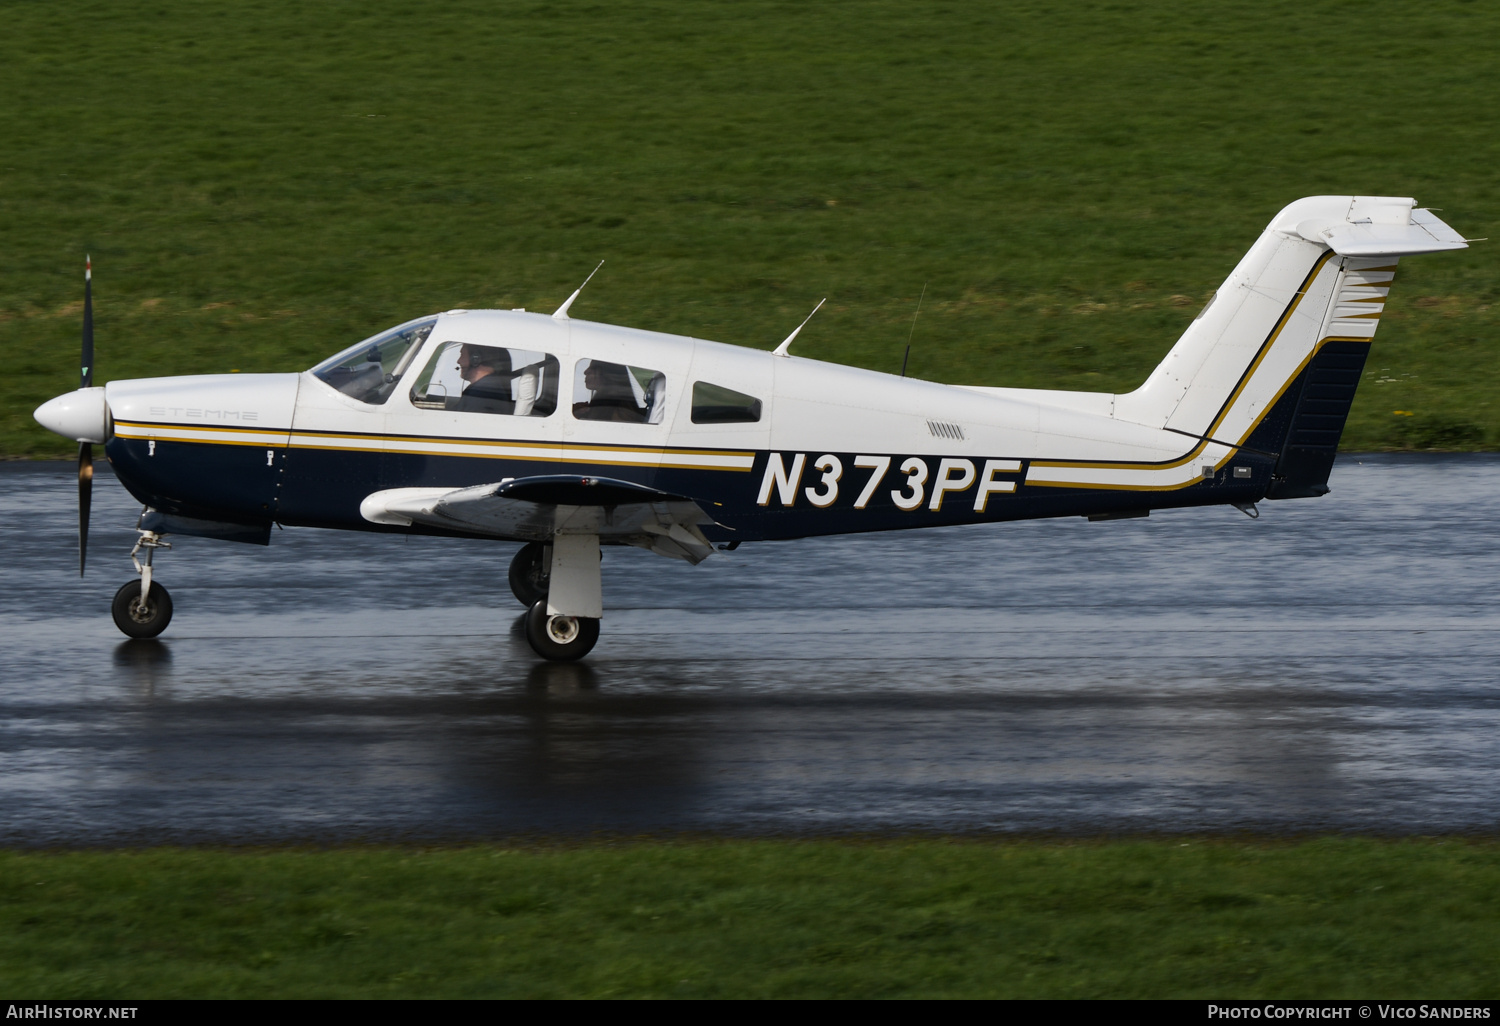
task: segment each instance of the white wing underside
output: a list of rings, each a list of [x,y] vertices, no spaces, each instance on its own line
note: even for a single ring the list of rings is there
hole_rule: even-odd
[[[614,506],[557,504],[527,501],[495,494],[497,483],[459,489],[433,488],[397,488],[373,493],[361,503],[361,515],[370,522],[396,526],[420,525],[506,539],[549,542],[558,534],[597,535],[602,542],[631,545],[697,565],[715,550],[700,528],[715,521],[691,500],[622,503]]]

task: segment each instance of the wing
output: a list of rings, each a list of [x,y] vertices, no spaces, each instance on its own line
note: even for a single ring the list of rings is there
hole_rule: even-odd
[[[697,564],[714,551],[713,545],[702,533],[701,526],[716,523],[697,500],[620,480],[570,475],[550,475],[515,479],[463,488],[398,488],[371,493],[361,504],[361,515],[370,522],[399,526],[418,524],[482,536],[531,541],[549,541],[558,534],[597,534],[601,540],[632,545]]]

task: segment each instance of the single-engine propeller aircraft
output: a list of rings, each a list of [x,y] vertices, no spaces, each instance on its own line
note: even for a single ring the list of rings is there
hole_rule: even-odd
[[[81,384],[35,411],[40,424],[79,443],[80,574],[86,554],[93,445],[102,443],[121,483],[145,506],[131,558],[139,574],[113,598],[113,620],[130,637],[156,637],[172,618],[171,597],[153,577],[152,558],[169,533],[268,544],[272,524],[507,540],[524,543],[509,566],[509,585],[523,605],[529,645],[547,659],[579,659],[595,645],[602,613],[600,545],[631,545],[696,564],[720,547],[817,535],[1077,515],[1096,521],[1141,516],[1157,508],[1228,504],[1255,516],[1259,500],[1321,496],[1400,256],[1466,248],[1465,239],[1409,197],[1321,196],[1297,200],[1278,214],[1144,384],[1125,395],[939,384],[791,356],[791,336],[774,353],[569,318],[581,287],[551,315],[514,310],[454,310],[413,320],[366,339],[302,373],[211,375],[123,380],[93,387],[91,285],[87,283]]]

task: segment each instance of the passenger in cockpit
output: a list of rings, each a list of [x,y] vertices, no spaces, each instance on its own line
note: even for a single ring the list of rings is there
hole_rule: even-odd
[[[502,348],[466,344],[461,347],[458,362],[461,377],[467,383],[456,407],[461,411],[513,414],[515,406],[512,398],[510,353]]]
[[[647,411],[639,405],[630,383],[629,370],[622,365],[595,360],[584,371],[584,387],[590,390],[591,396],[587,402],[575,402],[573,409],[576,419],[635,423],[646,423]]]

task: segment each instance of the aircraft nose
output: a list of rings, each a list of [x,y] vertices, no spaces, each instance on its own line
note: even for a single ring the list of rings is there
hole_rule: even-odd
[[[90,387],[63,394],[48,401],[34,411],[34,418],[45,428],[72,440],[80,442],[101,443],[107,441],[109,430],[109,410],[105,400],[105,389],[101,387]]]

